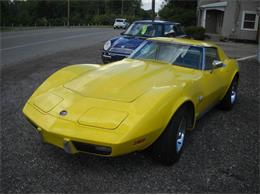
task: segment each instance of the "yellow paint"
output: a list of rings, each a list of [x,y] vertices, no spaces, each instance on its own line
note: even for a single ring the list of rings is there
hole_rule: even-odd
[[[228,58],[220,48],[214,44],[191,40],[171,38],[155,38],[152,40],[190,44],[208,47],[217,47],[220,58],[226,66],[211,71],[207,71],[191,69],[160,62],[128,59],[102,66],[85,64],[69,66],[58,71],[48,78],[34,93],[27,102],[23,110],[24,115],[39,128],[44,141],[57,146],[63,148],[65,140],[71,145],[71,141],[75,141],[102,146],[107,146],[112,148],[112,152],[110,156],[115,156],[147,148],[158,138],[165,128],[177,109],[184,103],[188,101],[193,103],[195,110],[196,119],[210,107],[221,100],[224,96],[238,70],[237,64],[235,60]],[[74,146],[71,146],[71,154],[78,152]],[[67,110],[67,115],[61,116],[60,111]],[[204,97],[202,101],[198,100],[200,96]]]

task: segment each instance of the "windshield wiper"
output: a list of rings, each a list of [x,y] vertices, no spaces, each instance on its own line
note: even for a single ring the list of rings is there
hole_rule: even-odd
[[[146,38],[150,38],[151,36],[142,35],[138,35],[128,34],[123,33],[122,35],[130,36],[133,37]]]
[[[121,35],[133,36],[135,35],[123,33]]]

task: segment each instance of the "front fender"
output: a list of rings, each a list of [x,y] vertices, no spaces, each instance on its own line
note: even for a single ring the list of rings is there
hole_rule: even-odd
[[[100,67],[100,65],[90,64],[81,64],[77,65],[73,65],[65,67],[59,70],[54,73],[43,82],[35,91],[31,97],[32,98],[41,94],[48,91],[49,90],[65,83],[71,80],[80,75],[92,70],[96,69]]]
[[[135,124],[128,133],[127,132],[122,141],[125,142],[131,140],[135,140],[139,138],[144,138],[146,141],[142,148],[147,147],[153,143],[162,133],[167,126],[172,117],[181,105],[186,102],[190,99],[184,95],[182,86],[166,86],[162,87],[155,87],[151,90],[146,93],[141,97],[137,99],[134,103],[135,111],[130,114],[127,120],[131,124]]]
[[[234,59],[229,58],[225,60],[224,63],[225,65],[226,63],[228,70],[226,71],[228,71],[230,76],[228,78],[227,76],[228,82],[226,83],[228,83],[226,87],[225,91],[221,97],[220,99],[223,99],[229,89],[230,86],[232,82],[235,77],[235,76],[239,74],[239,67],[236,60]]]

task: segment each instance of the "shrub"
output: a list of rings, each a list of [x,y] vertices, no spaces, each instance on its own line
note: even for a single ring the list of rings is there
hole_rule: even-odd
[[[37,26],[47,26],[48,24],[48,20],[44,17],[37,19],[36,22]]]
[[[116,16],[112,14],[110,15],[97,15],[93,17],[92,21],[94,24],[103,25],[113,25],[114,20],[116,17]]]
[[[126,21],[131,24],[133,22],[137,20],[141,20],[143,18],[135,16],[128,16],[130,15],[122,17],[128,20]]]
[[[205,38],[205,28],[196,26],[188,26],[190,27],[186,27],[185,30],[186,34],[189,35],[193,38],[199,40],[204,40]]]

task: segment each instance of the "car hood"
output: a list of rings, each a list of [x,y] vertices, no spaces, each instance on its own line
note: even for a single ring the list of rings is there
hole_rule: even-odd
[[[146,92],[152,88],[158,86],[162,86],[175,84],[182,84],[185,77],[173,71],[173,67],[168,64],[158,63],[158,62],[134,60],[130,59],[126,59],[124,60],[106,65],[100,68],[84,74],[73,80],[63,85],[67,89],[68,89],[85,97],[117,101],[126,102],[131,102],[141,96]]]
[[[137,48],[145,39],[144,38],[140,38],[131,36],[123,36],[121,37],[120,37],[116,40],[114,42],[113,41],[112,48],[124,48],[133,50]]]

